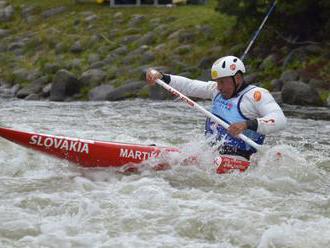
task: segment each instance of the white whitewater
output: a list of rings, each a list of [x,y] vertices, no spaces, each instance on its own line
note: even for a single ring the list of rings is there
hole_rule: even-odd
[[[87,170],[18,146],[0,138],[0,247],[126,247],[190,247],[257,247],[261,248],[272,247],[330,247],[330,139],[330,122],[289,118],[289,125],[286,130],[267,138],[267,150],[253,157],[256,165],[249,168],[244,174],[216,175],[212,163],[214,155],[203,138],[203,116],[179,102],[140,100],[92,103],[88,102],[68,103],[34,102],[0,100],[0,125],[20,130],[82,138],[180,147],[189,154],[198,154],[201,162],[193,166],[178,166],[182,158],[171,158],[172,170],[154,172],[146,166],[142,174],[120,175],[109,169]],[[203,102],[203,106],[208,106],[209,102]]]

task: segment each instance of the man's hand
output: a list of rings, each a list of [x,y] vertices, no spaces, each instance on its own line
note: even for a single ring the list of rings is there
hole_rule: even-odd
[[[230,125],[228,129],[228,131],[232,136],[236,137],[245,130],[247,129],[247,123],[245,122],[238,122],[240,123],[235,123]]]
[[[146,80],[149,85],[153,85],[155,84],[157,79],[162,79],[163,75],[161,73],[154,69],[150,68],[149,68],[146,73]]]

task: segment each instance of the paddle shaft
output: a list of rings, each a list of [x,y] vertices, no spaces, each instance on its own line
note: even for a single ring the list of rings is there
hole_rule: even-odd
[[[246,49],[245,50],[240,59],[243,61],[245,58],[248,52],[259,35],[264,25],[274,9],[277,3],[277,0],[274,0],[270,8],[262,22],[258,29],[254,34]]]
[[[196,109],[200,112],[202,112],[205,116],[210,118],[212,120],[226,129],[230,128],[229,127],[229,124],[225,122],[213,114],[208,111],[204,108],[183,94],[161,80],[157,78],[156,83],[164,88],[169,91],[172,95],[176,96],[181,100],[186,103],[191,107]],[[262,146],[258,144],[249,138],[242,133],[237,136],[252,147],[256,149],[256,150],[260,150]]]

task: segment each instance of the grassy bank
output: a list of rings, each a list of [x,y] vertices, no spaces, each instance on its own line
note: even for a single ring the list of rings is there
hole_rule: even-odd
[[[212,48],[220,45],[225,34],[229,29],[233,20],[214,11],[215,0],[204,6],[189,6],[169,8],[164,7],[118,8],[110,8],[109,6],[92,3],[84,3],[76,4],[71,0],[49,1],[33,1],[13,0],[12,3],[16,9],[15,18],[10,22],[1,24],[0,28],[10,29],[12,34],[18,39],[28,34],[33,37],[24,48],[24,58],[19,61],[19,66],[25,68],[41,68],[48,63],[58,63],[59,57],[62,62],[69,61],[76,58],[81,60],[81,68],[75,68],[74,73],[77,75],[88,68],[87,58],[90,53],[100,53],[101,46],[103,56],[121,45],[121,41],[124,36],[136,34],[142,35],[151,31],[155,32],[156,38],[151,47],[153,48],[160,44],[164,44],[161,49],[157,51],[154,64],[165,65],[170,63],[172,50],[181,45],[177,40],[167,40],[168,36],[180,29],[188,30],[198,25],[209,25],[212,29],[212,36],[206,38],[202,33],[197,34],[193,42],[193,49],[180,56],[182,62],[192,64],[198,63],[201,57],[213,53]],[[1,73],[6,79],[13,80],[10,74],[14,62],[13,53],[9,52],[2,55],[1,64]],[[46,19],[40,16],[45,10],[65,5],[65,12]],[[34,6],[33,15],[34,19],[28,22],[23,18],[20,13],[24,6]],[[133,15],[144,15],[145,19],[135,28],[130,28],[128,24]],[[78,39],[85,48],[80,54],[69,53],[69,48]],[[92,12],[99,17],[92,23],[85,22],[83,13]],[[54,48],[60,43],[63,47],[63,53],[57,55]],[[128,47],[131,52],[136,49],[138,45],[129,43]],[[123,17],[118,22],[114,16],[120,11]],[[102,38],[95,41],[91,41],[91,35],[97,35]],[[153,20],[160,24],[153,25]],[[138,60],[134,66],[139,66]],[[167,30],[161,30],[162,26]],[[121,64],[120,59],[116,62]],[[171,20],[170,24],[166,23]]]
[[[186,76],[196,77],[200,76],[206,68],[201,69],[200,64],[203,58],[215,58],[230,54],[239,56],[244,50],[249,38],[239,34],[239,30],[232,35],[231,31],[236,19],[221,14],[215,10],[217,0],[211,0],[205,5],[197,5],[173,7],[151,7],[111,8],[106,4],[101,5],[93,2],[77,3],[72,0],[45,1],[33,0],[27,1],[19,0],[13,0],[9,3],[16,9],[14,15],[9,22],[0,22],[0,29],[10,30],[10,35],[1,40],[4,49],[0,54],[0,79],[10,84],[17,84],[24,85],[31,82],[19,76],[14,72],[21,69],[31,70],[37,70],[48,77],[50,83],[57,70],[49,70],[49,65],[55,65],[56,69],[66,68],[78,78],[91,66],[91,55],[97,55],[101,61],[107,61],[102,69],[107,73],[103,83],[109,83],[116,87],[120,86],[128,80],[141,78],[141,71],[133,69],[143,66],[163,66],[169,68],[171,73],[179,73],[184,72]],[[266,52],[277,54],[279,58],[276,63],[271,62],[262,68],[258,68],[265,58],[265,51],[259,52],[258,48],[272,42],[259,39],[249,55],[248,62],[250,71],[255,72],[265,87],[271,88],[270,79],[279,78],[283,70],[281,64],[285,57],[291,51],[285,45],[279,50],[274,43],[275,49]],[[284,69],[301,69],[313,73],[312,77],[330,82],[328,71],[330,63],[317,53],[302,61],[297,57]],[[136,36],[143,37],[149,33],[152,39],[145,47],[140,42],[125,40]],[[45,18],[45,11],[57,7],[66,7],[61,13]],[[105,59],[124,44],[128,52],[113,57],[112,61]],[[87,85],[82,91],[82,98],[86,97],[90,88],[97,85]],[[72,47],[78,41],[82,49],[78,52],[72,52]],[[141,56],[151,52],[151,59],[142,62]],[[324,89],[321,96],[325,99],[329,96],[329,90]],[[18,49],[9,49],[18,43],[25,43]],[[136,24],[132,23],[137,16],[143,16]]]

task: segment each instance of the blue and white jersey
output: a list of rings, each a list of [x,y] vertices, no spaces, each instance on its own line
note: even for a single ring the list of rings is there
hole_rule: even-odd
[[[242,101],[242,97],[249,91],[257,87],[250,85],[240,92],[236,97],[228,99],[223,98],[220,92],[214,97],[212,104],[211,112],[218,117],[227,123],[231,124],[245,121],[250,119],[244,115],[240,109],[240,105]],[[233,136],[229,134],[227,130],[221,126],[217,124],[208,118],[205,125],[205,134],[221,142],[222,145],[226,147],[231,147],[236,150],[239,150],[249,155],[257,151],[240,139]],[[266,136],[251,130],[246,130],[242,133],[257,143],[262,144]]]

